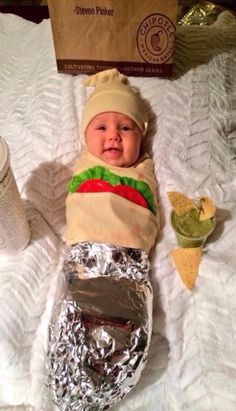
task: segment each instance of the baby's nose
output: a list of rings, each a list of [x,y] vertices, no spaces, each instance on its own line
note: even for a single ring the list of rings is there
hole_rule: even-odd
[[[111,132],[110,137],[109,136],[110,140],[120,141],[121,139],[121,138],[120,134],[118,130]]]

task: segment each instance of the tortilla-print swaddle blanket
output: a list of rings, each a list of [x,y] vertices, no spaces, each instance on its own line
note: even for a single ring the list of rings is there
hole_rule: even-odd
[[[151,160],[146,157],[136,168],[124,169],[113,167],[108,169],[106,164],[100,161],[94,165],[94,157],[87,153],[76,168],[68,188],[70,192],[67,199],[67,225],[66,238],[68,247],[64,261],[65,286],[55,305],[49,331],[48,362],[48,384],[53,400],[62,411],[88,410],[105,410],[124,397],[137,382],[146,362],[152,327],[152,289],[149,277],[149,253],[155,242],[158,230],[158,222],[155,198],[155,181],[152,177]]]

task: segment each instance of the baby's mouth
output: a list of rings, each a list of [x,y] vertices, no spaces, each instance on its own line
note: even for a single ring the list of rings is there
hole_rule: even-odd
[[[120,149],[116,147],[109,147],[104,150],[106,152],[121,152],[121,149]]]
[[[120,158],[122,155],[122,149],[117,147],[106,147],[108,148],[104,149],[104,154],[105,158],[111,160],[112,158],[112,160]]]

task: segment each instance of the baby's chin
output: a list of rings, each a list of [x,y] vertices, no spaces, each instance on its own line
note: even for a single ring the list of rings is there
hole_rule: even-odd
[[[127,161],[124,159],[118,159],[106,158],[102,158],[103,161],[108,164],[115,167],[130,167],[135,163],[132,161]]]
[[[122,157],[116,158],[114,158],[104,155],[104,153],[97,155],[94,153],[90,153],[92,154],[96,157],[101,160],[105,163],[114,167],[131,167],[137,160],[134,161],[133,159],[126,159]]]

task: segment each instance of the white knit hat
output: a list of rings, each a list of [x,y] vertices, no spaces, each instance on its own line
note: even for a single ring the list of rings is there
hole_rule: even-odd
[[[82,134],[83,136],[90,122],[95,116],[104,112],[116,112],[124,114],[131,118],[139,127],[143,136],[146,134],[148,123],[148,119],[145,107],[136,89],[128,84],[128,79],[116,69],[112,69],[103,71],[88,77],[83,83],[84,86],[93,86],[96,88],[89,97],[84,107],[82,118]]]

